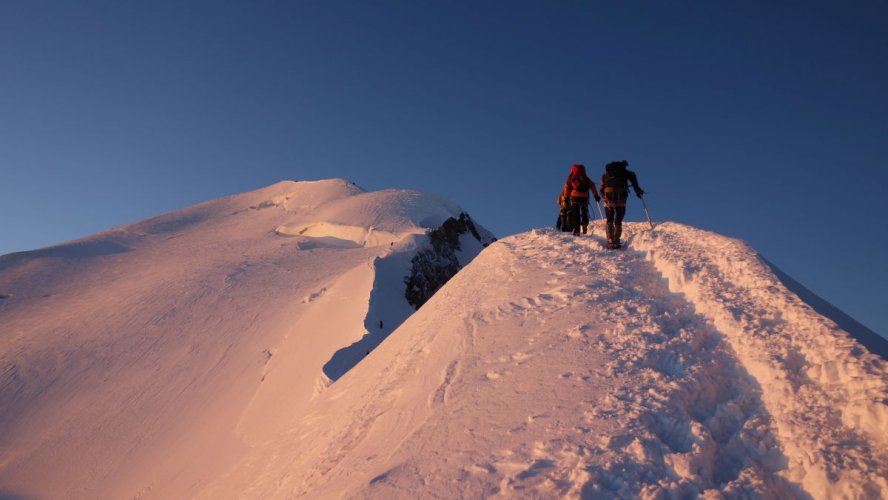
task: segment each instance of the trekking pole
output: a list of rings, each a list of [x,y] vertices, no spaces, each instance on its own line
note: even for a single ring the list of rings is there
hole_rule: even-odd
[[[597,206],[599,214],[599,218],[601,219],[602,223],[602,228],[606,235],[607,231],[607,224],[606,219],[604,215],[604,211],[602,210],[601,203],[600,201],[597,201]]]
[[[641,199],[645,213],[649,223],[652,230],[654,229],[654,225],[652,221],[647,207],[645,201],[643,197],[638,197]]]

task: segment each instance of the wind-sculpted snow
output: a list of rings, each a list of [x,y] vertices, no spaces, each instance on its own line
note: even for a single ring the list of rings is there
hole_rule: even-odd
[[[428,232],[429,245],[412,256],[410,273],[404,279],[406,286],[405,296],[408,303],[418,309],[439,289],[465,265],[466,258],[460,258],[464,255],[474,256],[484,247],[495,241],[494,237],[485,231],[479,231],[468,214],[463,213],[457,218],[449,218],[440,227]]]
[[[785,287],[797,296],[819,314],[833,321],[838,327],[847,332],[872,353],[880,356],[883,360],[888,361],[888,340],[868,328],[849,316],[796,281],[762,257],[762,261],[766,264]]]
[[[335,223],[373,227],[381,231],[399,231],[406,227],[437,228],[450,218],[459,217],[462,210],[457,204],[446,198],[432,194],[390,189],[379,191],[361,193],[355,196],[346,197],[327,204],[317,212],[319,219]]]
[[[204,497],[319,498],[515,497],[520,498],[827,498],[837,496],[876,498],[884,496],[885,448],[880,437],[851,428],[823,405],[839,401],[812,397],[799,387],[781,387],[779,406],[774,397],[776,368],[763,373],[761,362],[780,366],[784,357],[750,363],[754,341],[743,342],[732,324],[712,320],[706,294],[676,293],[672,274],[661,272],[660,259],[681,255],[689,277],[706,271],[709,262],[729,257],[737,273],[750,270],[744,259],[755,256],[743,245],[736,256],[728,252],[735,241],[673,225],[662,226],[652,235],[643,233],[640,225],[629,225],[633,246],[649,253],[603,251],[600,237],[576,237],[543,230],[497,241],[457,275],[361,363],[320,396],[292,424],[289,431],[269,440],[202,493]],[[710,278],[699,290],[730,290],[734,299],[718,303],[734,317],[756,317],[766,307],[758,296],[745,301],[747,283],[776,290],[780,282],[765,274],[751,281],[737,274]],[[857,351],[852,358],[862,366],[848,391],[875,396],[884,374],[879,360]],[[776,336],[791,336],[771,318],[762,317]],[[849,440],[828,442],[841,434]],[[808,445],[803,461],[798,452]]]
[[[662,224],[653,232],[640,231],[632,240],[632,247],[644,252],[649,260],[668,280],[670,289],[684,294],[701,314],[723,333],[740,361],[760,385],[765,408],[773,417],[776,434],[788,461],[782,476],[802,486],[809,494],[823,498],[876,498],[888,496],[888,371],[884,360],[869,352],[851,336],[788,290],[752,249],[742,242],[677,224]]]
[[[404,278],[409,275],[412,256],[429,245],[427,232],[463,212],[457,204],[440,197],[400,189],[368,194],[352,183],[335,179],[310,182],[282,182],[255,191],[221,198],[46,249],[0,256],[0,496],[15,493],[27,498],[187,498],[230,465],[252,445],[284,430],[303,409],[413,312],[405,297]],[[481,243],[464,247],[463,264],[481,251]]]
[[[366,355],[383,341],[389,334],[444,285],[450,279],[454,276],[485,247],[497,239],[487,231],[478,228],[468,214],[463,212],[457,218],[451,217],[422,237],[404,238],[394,250],[374,260],[375,278],[364,325],[367,333],[358,341],[337,351],[324,366],[324,374],[334,381],[351,369]]]
[[[490,235],[447,200],[398,189],[369,194],[344,180],[287,182],[205,203],[54,247],[0,258],[0,495],[42,498],[479,498],[885,498],[887,469],[886,363],[804,302],[744,243],[676,224],[625,226],[629,250],[605,251],[599,235],[576,237],[543,229],[511,237],[482,249]],[[424,305],[417,311],[407,302],[405,277],[422,273]]]

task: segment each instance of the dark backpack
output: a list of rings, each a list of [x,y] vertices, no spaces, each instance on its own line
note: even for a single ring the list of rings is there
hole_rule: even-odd
[[[621,197],[624,193],[628,193],[628,176],[626,172],[627,166],[627,162],[611,162],[606,165],[604,174],[602,180],[601,191],[605,193],[611,192]]]

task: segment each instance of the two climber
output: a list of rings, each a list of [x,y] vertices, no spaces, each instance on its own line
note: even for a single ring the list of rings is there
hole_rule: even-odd
[[[628,169],[628,161],[612,161],[606,165],[601,180],[599,193],[594,182],[588,178],[584,165],[574,164],[559,197],[560,213],[556,227],[563,231],[570,231],[577,235],[588,232],[590,196],[598,203],[603,200],[606,222],[607,248],[621,248],[622,221],[625,215],[630,184],[637,197],[642,198],[645,192],[639,186],[636,174]]]

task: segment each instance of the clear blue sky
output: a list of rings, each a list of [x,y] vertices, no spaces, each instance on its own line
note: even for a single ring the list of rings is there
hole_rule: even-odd
[[[0,254],[49,245],[224,195],[254,189],[282,179],[348,178],[370,190],[397,186],[449,195],[500,237],[555,222],[555,196],[572,162],[583,162],[595,173],[609,160],[627,159],[638,174],[654,218],[682,222],[744,239],[793,277],[883,335],[888,334],[888,274],[884,192],[888,144],[888,5],[884,1],[598,2],[452,1],[76,1],[6,0],[0,3]],[[636,201],[629,209],[630,220],[644,217]]]

